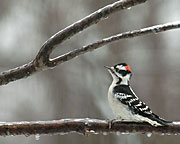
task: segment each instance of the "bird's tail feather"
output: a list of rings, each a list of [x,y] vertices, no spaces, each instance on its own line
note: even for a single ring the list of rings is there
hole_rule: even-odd
[[[151,119],[154,120],[159,123],[163,125],[164,126],[166,126],[172,123],[172,121],[168,121],[162,118],[161,118],[155,114],[153,112]]]

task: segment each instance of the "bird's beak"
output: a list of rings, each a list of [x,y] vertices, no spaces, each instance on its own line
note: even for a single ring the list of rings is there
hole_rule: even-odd
[[[112,71],[112,68],[108,66],[103,66],[106,68],[111,71]]]

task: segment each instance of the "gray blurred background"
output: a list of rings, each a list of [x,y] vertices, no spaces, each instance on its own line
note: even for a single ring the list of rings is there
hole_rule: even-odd
[[[179,46],[180,36],[180,30],[178,29],[158,34],[154,34],[123,40],[110,44],[90,53],[84,55],[58,66],[54,69],[38,73],[26,79],[18,80],[0,88],[0,121],[19,121],[50,120],[66,118],[96,118],[101,119],[114,118],[107,101],[107,92],[112,79],[103,66],[108,65],[110,66],[121,62],[125,62],[129,64],[133,71],[133,76],[131,80],[131,85],[139,97],[149,105],[154,112],[169,120],[180,120],[179,106],[180,100],[180,51]],[[37,54],[41,46],[47,39],[58,31],[89,14],[102,7],[115,1],[113,0],[30,0],[0,0],[0,71],[8,70],[31,61]],[[157,24],[180,20],[179,10],[180,4],[180,0],[149,0],[147,3],[134,7],[129,10],[121,11],[111,16],[107,19],[91,27],[60,45],[53,55],[56,56],[109,36],[122,32],[141,28]],[[103,135],[94,135],[87,137],[76,134],[69,134],[63,136],[57,135],[53,136],[43,135],[37,142],[34,136],[27,137],[23,136],[9,137],[0,137],[0,143],[27,144],[37,143],[40,144],[49,144],[72,143],[77,144],[81,143],[88,144],[92,143],[97,144],[121,143],[126,144],[143,144],[176,143],[180,140],[180,136],[168,136],[152,135],[150,138],[142,134],[120,135],[113,134]]]

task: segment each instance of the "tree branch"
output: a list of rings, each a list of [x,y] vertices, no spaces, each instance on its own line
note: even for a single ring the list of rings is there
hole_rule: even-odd
[[[176,29],[176,28],[180,28],[180,21],[176,21],[176,22],[169,23],[158,25],[153,26],[136,30],[126,32],[111,36],[95,42],[86,46],[81,47],[83,48],[76,49],[65,54],[55,58],[50,61],[54,62],[55,63],[50,66],[54,67],[58,64],[60,64],[70,60],[78,56],[83,54],[94,50],[110,43],[121,39],[132,38],[139,36],[145,35],[153,33],[155,34],[169,30]]]
[[[48,63],[48,66],[43,63],[37,65],[36,61],[37,59],[29,63],[11,70],[4,72],[3,71],[0,75],[0,85],[3,85],[16,80],[27,77],[34,73],[35,72],[51,68],[70,60],[82,54],[84,54],[90,51],[92,51],[103,46],[107,44],[121,39],[132,38],[139,36],[140,36],[153,33],[155,34],[169,30],[180,28],[180,21],[175,21],[175,22],[158,25],[153,26],[137,30],[130,31],[126,32],[111,36],[95,42],[86,46],[81,47],[83,48],[76,49],[60,56],[53,59],[50,59],[50,63]]]
[[[54,35],[44,43],[39,52],[36,58],[37,63],[41,65],[42,64],[48,67],[51,67],[51,65],[55,65],[55,62],[49,60],[50,55],[55,48],[56,45],[61,43],[67,39],[71,37],[81,31],[82,31],[88,27],[89,27],[94,24],[96,24],[100,21],[108,17],[109,15],[114,13],[120,10],[126,9],[128,8],[144,2],[148,0],[122,0],[106,6],[103,8],[98,10],[91,14],[79,21],[78,21],[64,29],[60,31]]]
[[[86,17],[79,21],[78,21],[62,30],[57,33],[50,38],[44,43],[36,57],[33,61],[29,63],[19,67],[1,73],[0,76],[0,85],[4,85],[12,81],[27,77],[31,75],[36,72],[51,68],[55,66],[60,62],[56,63],[58,58],[56,60],[52,61],[49,59],[52,52],[55,48],[55,46],[70,38],[74,35],[81,31],[82,31],[87,28],[94,24],[95,24],[109,16],[109,15],[114,13],[120,10],[126,9],[128,8],[144,2],[148,0],[121,0],[107,6],[98,10]]]
[[[127,122],[115,121],[111,126],[108,121],[96,119],[92,119],[86,118],[84,119],[65,119],[49,121],[45,121],[25,122],[18,122],[0,123],[0,135],[3,136],[14,135],[12,136],[19,135],[24,135],[26,136],[40,134],[62,134],[62,135],[67,133],[75,132],[86,135],[87,136],[91,134],[96,134],[100,133],[107,134],[111,132],[118,132],[118,134],[131,133],[149,133],[165,135],[176,134],[174,135],[180,134],[180,123],[172,124],[168,126],[153,127],[147,123],[141,123]]]

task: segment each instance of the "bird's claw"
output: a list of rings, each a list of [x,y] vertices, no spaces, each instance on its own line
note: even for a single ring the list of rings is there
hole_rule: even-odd
[[[118,118],[116,118],[111,120],[107,119],[106,121],[108,122],[109,129],[111,129],[113,125],[114,122],[121,119]]]

